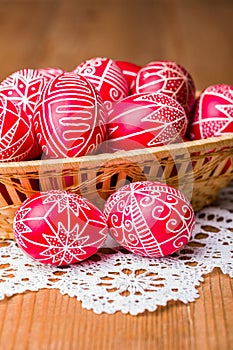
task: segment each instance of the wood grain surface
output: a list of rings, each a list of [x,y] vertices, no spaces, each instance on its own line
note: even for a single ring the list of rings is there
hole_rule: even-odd
[[[233,321],[232,303],[233,281],[216,269],[209,275],[205,277],[205,282],[199,287],[200,298],[196,301],[187,305],[173,301],[164,307],[160,307],[153,313],[146,312],[137,316],[124,315],[119,312],[112,315],[103,314],[97,315],[90,311],[84,310],[76,299],[61,295],[58,290],[44,290],[34,293],[26,293],[22,295],[18,295],[0,302],[0,349],[52,349],[56,350],[65,349],[95,350],[112,349],[142,350],[161,349],[167,350],[174,349],[189,349],[228,350],[232,349],[233,339],[232,325]]]
[[[140,65],[159,59],[168,59],[176,61],[186,67],[194,78],[197,89],[202,89],[212,84],[219,83],[233,84],[233,28],[232,24],[233,12],[233,1],[224,0],[65,0],[0,0],[0,79],[21,68],[52,67],[60,67],[66,70],[70,70],[87,58],[98,56],[110,57],[114,59],[129,60]],[[96,315],[91,311],[84,310],[76,299],[61,295],[57,290],[42,290],[36,293],[29,292],[0,301],[0,350],[17,349],[39,349],[116,350],[188,349],[195,350],[233,350],[233,281],[216,269],[210,275],[206,276],[203,284],[199,287],[200,297],[196,302],[186,305],[180,302],[169,302],[167,306],[158,308],[154,313],[146,312],[138,316],[131,316],[118,313],[111,315]]]

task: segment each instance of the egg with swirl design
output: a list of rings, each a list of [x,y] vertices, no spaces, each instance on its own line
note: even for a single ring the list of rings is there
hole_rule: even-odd
[[[112,236],[118,243],[126,249],[136,254],[153,258],[167,256],[181,249],[190,240],[194,227],[194,212],[189,202],[180,191],[168,185],[156,182],[143,181],[129,184],[122,187],[108,198],[104,208],[104,214]]]

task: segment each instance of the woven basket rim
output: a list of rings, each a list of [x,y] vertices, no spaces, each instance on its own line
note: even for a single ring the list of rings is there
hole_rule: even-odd
[[[0,162],[0,172],[7,173],[7,170],[12,170],[21,168],[30,169],[48,165],[48,166],[55,165],[63,165],[81,164],[83,163],[91,165],[93,163],[101,163],[104,161],[112,161],[117,160],[121,158],[132,158],[135,156],[142,156],[150,154],[166,154],[170,151],[178,151],[183,149],[187,149],[193,151],[191,152],[200,151],[200,145],[203,151],[208,150],[212,147],[214,148],[216,146],[229,147],[229,141],[233,148],[233,133],[226,133],[225,135],[217,137],[213,137],[199,140],[191,141],[187,141],[180,143],[170,144],[163,146],[159,146],[148,148],[137,149],[129,151],[119,151],[112,153],[105,153],[93,155],[87,155],[79,157],[71,158],[59,158],[55,159],[35,160],[29,160],[18,162]]]

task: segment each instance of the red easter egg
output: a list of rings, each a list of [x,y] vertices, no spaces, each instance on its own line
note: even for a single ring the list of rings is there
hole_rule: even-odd
[[[40,95],[43,87],[45,85],[45,81],[38,71],[33,69],[22,69],[12,74],[2,81],[0,85],[0,93],[5,95],[8,98],[15,104],[25,111],[28,116],[32,116],[34,112],[35,106]]]
[[[106,130],[106,113],[100,96],[93,86],[85,77],[72,73],[63,73],[50,80],[43,90],[34,115],[34,124],[39,142],[46,156],[54,158],[65,157],[75,157],[84,155],[93,152],[104,139]]]
[[[137,74],[142,67],[139,66],[133,63],[125,61],[115,61],[115,62],[117,65],[122,71],[122,72],[126,79],[128,83],[129,88],[133,82],[135,81]]]
[[[228,85],[218,84],[209,87],[203,91],[196,102],[194,110],[193,119],[190,125],[189,130],[189,136],[191,140],[202,139],[215,136],[220,136],[226,133],[233,133],[233,86]]]
[[[21,161],[26,159],[33,145],[34,141],[34,136],[31,123],[28,117],[23,110],[21,110],[8,99],[4,95],[0,95],[0,162]]]
[[[47,80],[45,81],[47,81],[57,76],[58,75],[62,74],[65,72],[62,69],[58,68],[53,68],[48,67],[44,68],[39,68],[38,71],[41,76]]]
[[[71,264],[82,261],[95,253],[104,243],[108,233],[107,225],[101,211],[88,201],[79,195],[63,191],[50,191],[46,192],[39,192],[29,198],[21,205],[16,213],[14,220],[14,233],[16,241],[23,251],[34,259],[46,264],[63,265]]]
[[[194,212],[189,202],[180,191],[170,186],[160,183],[146,181],[133,183],[124,186],[110,196],[107,201],[104,208],[104,214],[112,236],[118,243],[126,249],[136,254],[153,258],[165,256],[173,253],[183,247],[190,240],[194,227]]]
[[[148,93],[146,94],[137,94],[129,96],[115,104],[113,109],[109,116],[107,127],[108,137],[108,145],[109,149],[115,151],[124,149],[125,150],[132,150],[138,148],[159,146],[173,142],[180,141],[186,130],[187,126],[187,118],[183,107],[174,99],[164,94],[158,93]]]
[[[0,93],[5,95],[9,100],[15,104],[26,113],[27,117],[31,119],[34,113],[35,107],[42,90],[42,89],[46,82],[44,78],[40,74],[37,70],[31,69],[22,69],[12,74],[5,79],[0,85]],[[38,143],[35,133],[34,134],[34,144],[29,153],[27,159],[34,159],[41,155],[42,151]],[[31,128],[34,129],[33,123]]]
[[[128,96],[129,92],[128,84],[121,70],[118,66],[113,60],[106,58],[101,58],[93,58],[84,62],[79,65],[74,69],[74,73],[84,76],[92,83],[99,92],[105,104],[108,111],[112,109],[112,103],[122,99],[127,96]]]
[[[166,94],[176,99],[184,108],[187,114],[189,114],[194,104],[195,100],[195,88],[193,80],[191,76],[184,67],[174,62],[168,61],[156,61],[148,64],[139,71],[136,78],[135,85],[132,86],[132,93],[155,92],[161,92]]]

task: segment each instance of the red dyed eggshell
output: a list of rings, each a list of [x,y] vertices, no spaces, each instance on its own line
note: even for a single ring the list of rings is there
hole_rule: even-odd
[[[135,83],[132,88],[132,93],[155,92],[161,92],[166,94],[176,99],[184,108],[188,116],[195,102],[195,88],[193,80],[191,76],[184,67],[174,62],[168,61],[156,61],[148,64],[139,71],[137,75]]]
[[[126,79],[128,83],[129,88],[133,82],[134,82],[137,75],[137,74],[142,67],[130,62],[124,61],[115,61],[115,62],[117,65],[122,71],[122,72]]]
[[[93,58],[86,61],[77,66],[74,70],[74,73],[84,76],[92,83],[100,94],[105,104],[107,111],[111,110],[113,103],[129,95],[128,83],[121,70],[113,60],[106,58]]]
[[[228,133],[233,133],[233,86],[221,84],[217,84],[209,87],[203,91],[199,97],[195,106],[194,112],[193,119],[190,126],[189,135],[191,140],[200,139],[204,139],[209,137],[225,135],[223,134]]]
[[[12,102],[25,112],[23,114],[24,116],[26,112],[26,118],[30,117],[31,127],[34,131],[34,126],[31,120],[34,113],[35,107],[42,90],[46,82],[46,81],[40,74],[38,70],[30,69],[22,69],[12,74],[5,79],[0,85],[0,93],[4,95]],[[38,143],[38,141],[34,132],[34,144],[29,153],[26,159],[35,159],[41,155],[42,151]]]
[[[181,140],[186,131],[187,125],[187,118],[183,107],[174,99],[164,94],[158,93],[150,93],[146,94],[135,94],[124,99],[115,104],[113,109],[109,116],[107,127],[108,146],[110,150],[129,150],[138,148],[159,146]]]
[[[169,255],[175,252],[184,246],[190,240],[194,227],[194,212],[188,200],[184,197],[182,193],[174,188],[164,184],[146,181],[132,183],[121,188],[109,197],[104,208],[104,212],[112,237],[122,246],[126,249],[136,254],[155,258]]]
[[[83,260],[94,254],[104,243],[108,232],[106,223],[102,213],[91,203],[79,195],[63,191],[51,191],[45,192],[37,193],[23,203],[17,211],[14,221],[14,232],[16,240],[21,249],[34,259],[46,264],[63,265],[72,264]]]
[[[19,161],[25,160],[29,153],[29,152],[33,145],[34,141],[34,135],[32,130],[31,123],[29,119],[23,110],[21,110],[11,102],[4,96],[0,96],[0,162]]]
[[[25,111],[28,116],[32,117],[35,109],[36,104],[43,88],[45,84],[45,81],[38,71],[33,69],[22,69],[12,74],[2,81],[0,85],[0,93],[5,95],[12,102]]]
[[[104,140],[106,132],[106,112],[101,98],[93,86],[85,77],[72,73],[64,73],[50,80],[45,87],[38,102],[34,117],[34,124],[39,142],[46,156],[54,158],[67,157],[72,157],[81,156],[94,151],[100,143]]]

